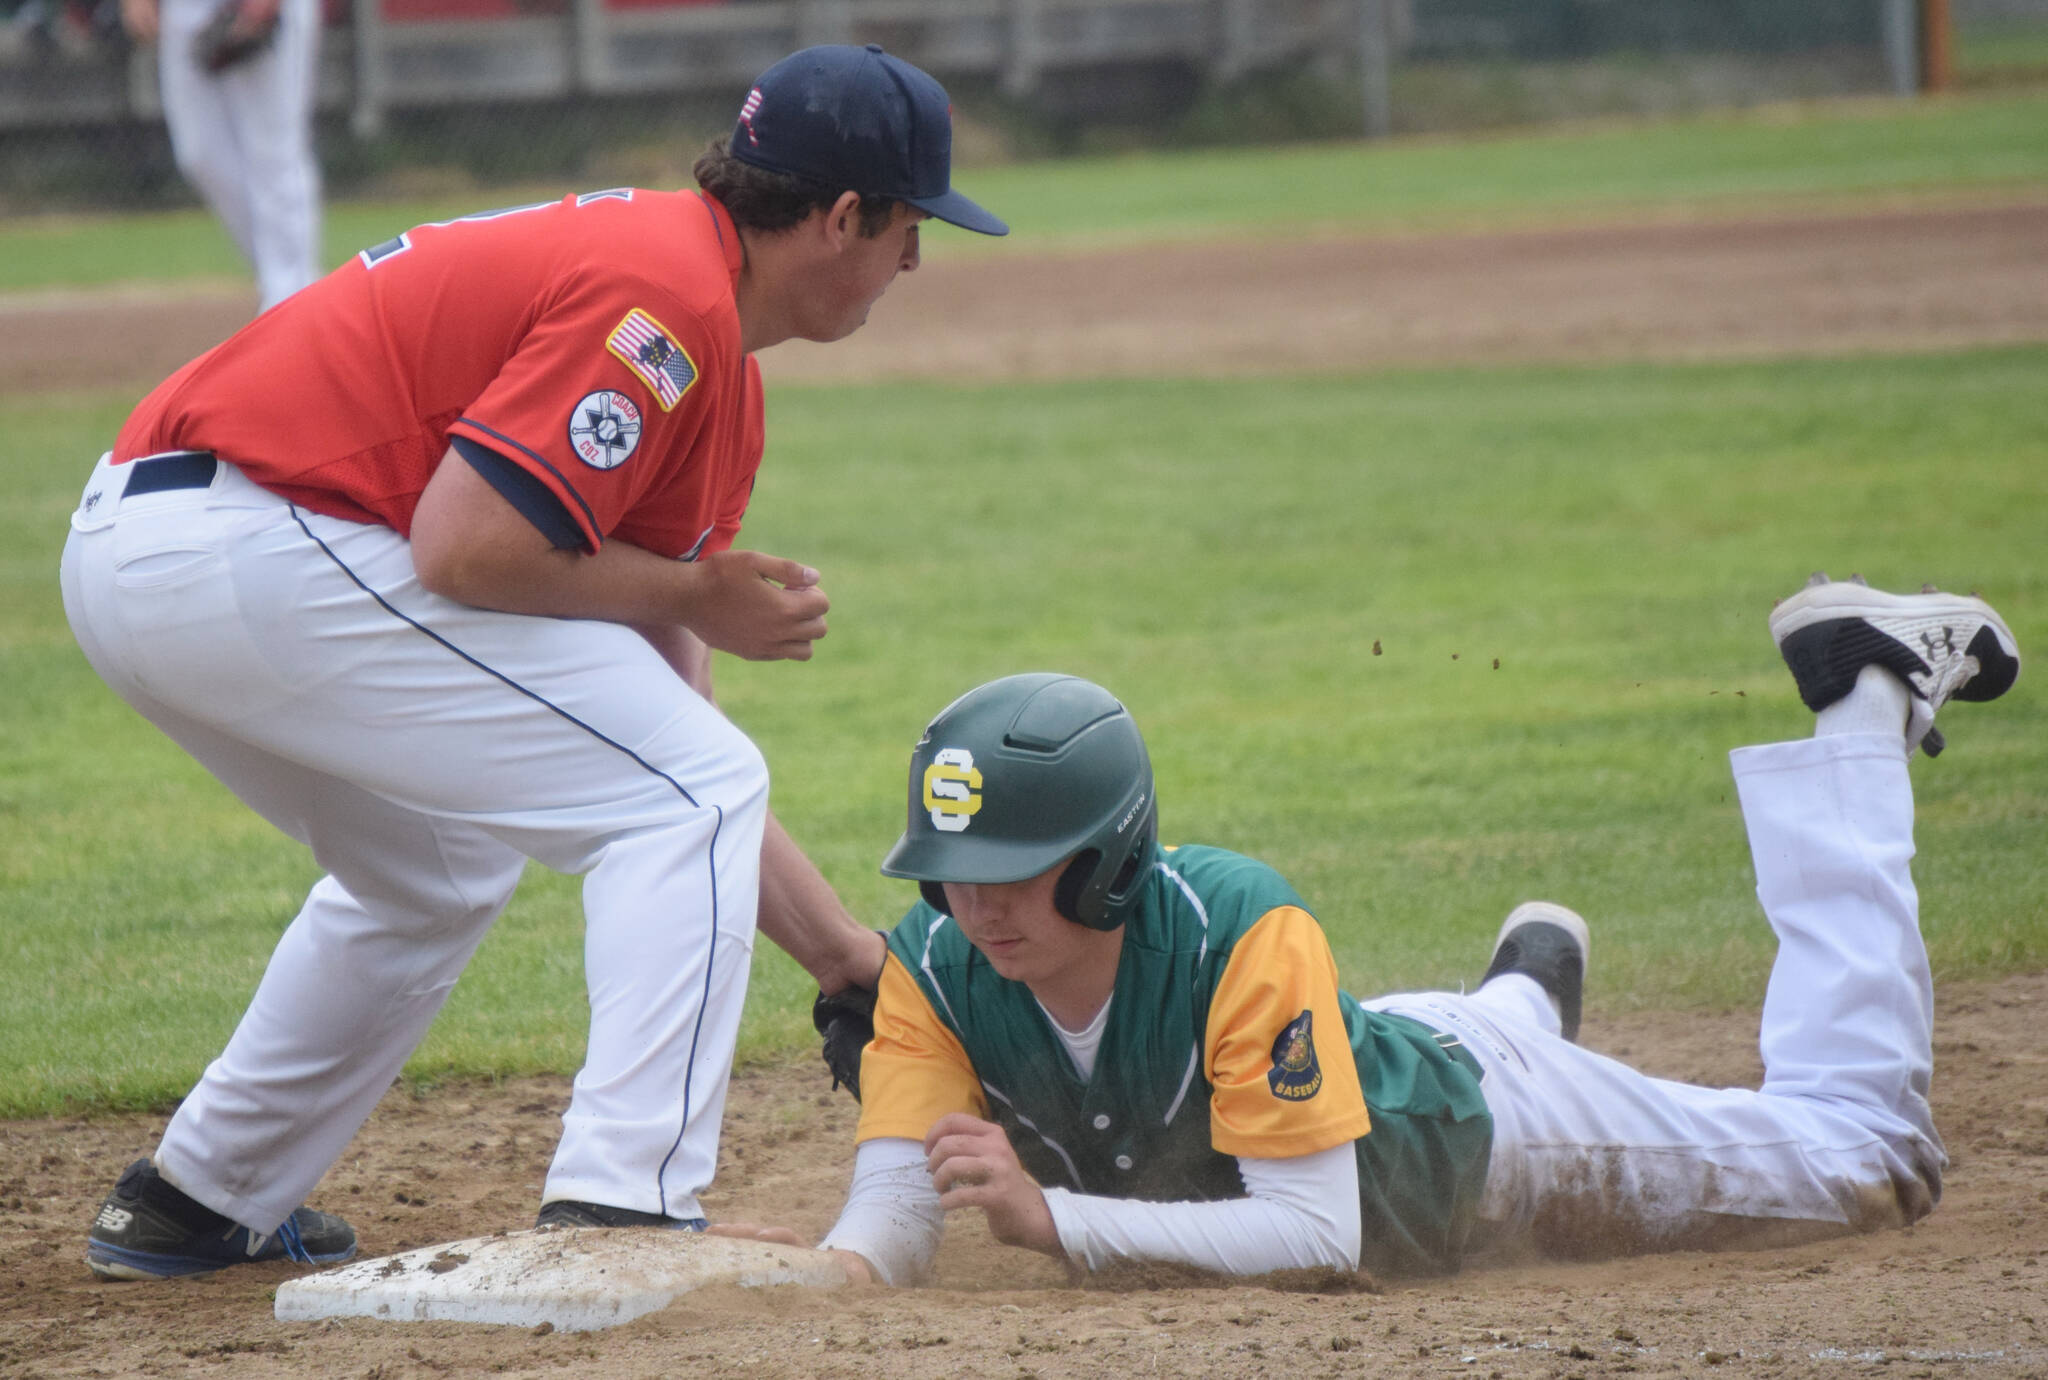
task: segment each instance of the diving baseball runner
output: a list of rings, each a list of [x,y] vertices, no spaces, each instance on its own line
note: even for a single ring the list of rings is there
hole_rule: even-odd
[[[420,227],[371,248],[172,376],[139,406],[88,481],[62,562],[66,612],[87,658],[110,685],[327,870],[280,942],[240,1027],[171,1121],[155,1154],[124,1173],[90,1232],[88,1263],[110,1279],[186,1274],[254,1258],[346,1259],[356,1245],[347,1223],[300,1206],[396,1076],[531,860],[583,877],[591,1035],[542,1197],[541,1224],[701,1226],[756,923],[834,991],[875,981],[882,940],[854,922],[769,813],[763,758],[711,699],[710,649],[757,659],[808,659],[829,607],[816,571],[795,560],[733,548],[764,448],[758,350],[795,337],[829,342],[853,332],[899,273],[915,269],[927,216],[998,234],[1005,226],[949,186],[950,108],[938,82],[877,48],[823,47],[793,55],[761,76],[744,123],[697,161],[698,191],[604,190]]]
[[[1146,749],[1128,712],[1096,685],[1039,673],[1000,680],[967,695],[936,717],[913,757],[911,823],[883,866],[890,875],[923,878],[923,900],[894,930],[861,1074],[863,1101],[855,1192],[826,1246],[861,1253],[895,1283],[922,1274],[936,1239],[918,1235],[894,1194],[907,1180],[928,1224],[937,1200],[927,1168],[930,1140],[984,1118],[1012,1147],[1025,1175],[1104,1234],[1090,1265],[1118,1255],[1173,1258],[1173,1226],[1155,1215],[1163,1204],[1200,1200],[1209,1220],[1179,1227],[1231,1254],[1252,1244],[1308,1252],[1317,1231],[1335,1231],[1330,1201],[1355,1203],[1370,1269],[1408,1273],[1440,1271],[1456,1262],[1484,1187],[1490,1131],[1476,1060],[1460,1043],[1410,1018],[1368,1012],[1340,988],[1329,945],[1303,899],[1271,867],[1220,848],[1157,848],[1157,801]],[[1020,873],[1035,877],[1029,896],[950,880]],[[1269,1201],[1300,1209],[1306,1221],[1272,1212]]]
[[[1912,752],[1938,748],[1932,719],[1946,701],[1996,699],[2018,678],[2020,658],[2011,630],[1981,599],[1934,591],[1899,596],[1820,577],[1772,611],[1769,627],[1816,721],[1813,738],[1739,749],[1731,756],[1763,909],[1779,945],[1761,1016],[1762,1088],[1711,1089],[1654,1078],[1576,1044],[1589,930],[1574,912],[1544,901],[1511,912],[1476,988],[1354,1000],[1341,989],[1328,943],[1302,899],[1269,867],[1216,847],[1157,848],[1153,778],[1143,742],[1123,705],[1089,682],[1043,674],[1009,677],[974,689],[934,718],[912,755],[907,826],[882,870],[920,881],[923,899],[895,929],[858,1078],[863,1104],[853,1188],[826,1241],[854,1276],[904,1284],[928,1277],[946,1212],[983,1210],[995,1237],[1095,1270],[1116,1261],[1169,1261],[1242,1275],[1305,1265],[1435,1274],[1494,1248],[1582,1255],[1784,1242],[1916,1221],[1938,1201],[1946,1158],[1930,1112],[1932,986],[1912,879]],[[726,1231],[788,1241],[788,1229],[732,1225]]]

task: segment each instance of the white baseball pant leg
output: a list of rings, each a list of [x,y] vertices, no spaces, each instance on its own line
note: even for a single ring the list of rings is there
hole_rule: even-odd
[[[1938,1199],[1945,1156],[1929,1110],[1933,990],[1911,875],[1913,808],[1903,740],[1895,734],[1849,734],[1737,750],[1732,759],[1764,910],[1780,943],[1762,1009],[1760,1043],[1766,1071],[1761,1090],[1711,1089],[1655,1078],[1559,1038],[1556,1013],[1533,980],[1510,974],[1465,997],[1441,992],[1395,997],[1370,1004],[1461,1036],[1483,1065],[1483,1089],[1496,1126],[1492,1159],[1480,1213],[1482,1245],[1532,1244],[1553,1254],[1588,1255],[1780,1242],[1899,1224],[1924,1216]]]
[[[161,9],[159,81],[174,157],[182,173],[197,188],[254,269],[263,310],[320,277],[320,174],[312,136],[320,23],[319,0],[283,0],[277,34],[269,49],[220,74],[206,73],[193,56],[193,41],[212,13],[212,5],[191,0],[166,0]]]
[[[101,462],[73,524],[62,567],[66,609],[83,650],[106,681],[279,829],[308,843],[326,873],[279,944],[243,1022],[168,1127],[157,1160],[166,1177],[210,1207],[266,1231],[302,1202],[398,1073],[530,858],[583,876],[591,1036],[543,1198],[571,1197],[690,1218],[715,1168],[718,1129],[750,962],[767,782],[759,751],[628,628],[494,613],[440,599],[419,587],[407,543],[390,530],[299,511],[222,464],[211,488],[120,497],[126,473]]]

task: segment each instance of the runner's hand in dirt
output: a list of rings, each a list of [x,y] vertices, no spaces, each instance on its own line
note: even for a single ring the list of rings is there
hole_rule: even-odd
[[[961,1113],[951,1113],[934,1122],[924,1141],[928,1165],[944,1211],[981,1207],[994,1237],[1004,1244],[1026,1247],[1058,1258],[1065,1255],[1041,1188],[1022,1167],[1003,1130],[995,1124]]]
[[[789,1228],[749,1223],[716,1223],[705,1228],[708,1235],[760,1241],[809,1249],[810,1245]],[[824,1253],[834,1258],[845,1273],[849,1282],[856,1284],[872,1284],[876,1279],[873,1270],[865,1258],[853,1252],[828,1248]]]

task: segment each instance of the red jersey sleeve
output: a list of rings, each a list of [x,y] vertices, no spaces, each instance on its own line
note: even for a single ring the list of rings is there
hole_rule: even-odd
[[[711,413],[699,433],[699,450],[715,451],[722,461],[717,467],[721,485],[716,492],[700,488],[700,475],[684,469],[673,473],[662,492],[648,494],[639,509],[622,520],[613,534],[621,539],[666,554],[696,559],[731,548],[749,503],[764,450],[763,393],[757,361],[747,354],[741,364],[736,405]],[[692,515],[678,524],[680,514]]]
[[[736,409],[752,364],[737,352],[736,323],[708,322],[651,279],[596,272],[570,274],[547,300],[498,374],[448,430],[489,446],[535,474],[562,502],[593,551],[613,532],[669,556],[691,555],[723,519],[735,470],[750,473],[760,455]]]

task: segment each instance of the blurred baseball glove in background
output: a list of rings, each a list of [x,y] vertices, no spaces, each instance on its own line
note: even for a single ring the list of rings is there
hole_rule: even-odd
[[[252,4],[247,0],[225,0],[195,37],[194,52],[197,61],[207,72],[218,74],[246,62],[266,49],[274,41],[279,21],[279,9],[276,5]]]

